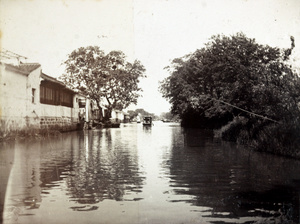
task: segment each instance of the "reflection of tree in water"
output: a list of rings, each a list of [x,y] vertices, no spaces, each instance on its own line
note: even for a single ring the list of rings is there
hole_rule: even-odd
[[[299,178],[296,170],[300,166],[299,162],[257,153],[241,149],[237,149],[229,144],[214,143],[207,133],[200,131],[195,130],[184,132],[184,139],[185,143],[181,145],[173,144],[172,153],[169,161],[165,164],[170,170],[170,184],[175,195],[191,195],[191,199],[179,201],[184,201],[199,206],[203,206],[212,208],[209,217],[220,218],[259,217],[276,217],[281,220],[299,220],[299,182],[296,188],[295,183],[291,182],[291,175]],[[174,136],[174,141],[178,141],[179,136]],[[170,202],[178,202],[176,199]],[[286,185],[280,186],[281,182]]]
[[[123,200],[125,194],[129,194],[135,192],[140,192],[143,184],[143,179],[140,175],[137,162],[135,155],[131,155],[128,149],[123,149],[120,140],[120,136],[116,135],[112,136],[112,131],[108,129],[97,132],[86,132],[81,141],[79,153],[73,159],[73,163],[71,168],[72,172],[67,178],[67,182],[71,197],[79,203],[88,204],[96,203],[105,199]]]

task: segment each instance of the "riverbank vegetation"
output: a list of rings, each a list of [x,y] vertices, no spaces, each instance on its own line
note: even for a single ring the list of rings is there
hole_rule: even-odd
[[[182,126],[189,127],[197,127],[217,130],[222,139],[249,145],[255,149],[300,158],[300,112],[299,108],[300,96],[300,78],[295,69],[291,66],[289,58],[295,45],[294,38],[291,36],[291,47],[287,49],[282,49],[256,43],[255,39],[248,38],[242,32],[229,37],[221,35],[213,36],[209,42],[202,48],[197,50],[193,53],[173,60],[170,66],[166,68],[171,75],[161,82],[160,89],[164,97],[170,100],[172,113],[178,115],[182,121]]]
[[[0,132],[0,142],[8,141],[12,141],[20,139],[38,139],[48,137],[57,136],[61,135],[62,132],[58,131],[59,130],[45,129],[39,129],[31,127],[32,128],[29,127],[21,130],[4,130]]]

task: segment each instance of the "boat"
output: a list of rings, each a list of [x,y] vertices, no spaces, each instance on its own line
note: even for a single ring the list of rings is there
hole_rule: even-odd
[[[111,126],[111,128],[119,128],[120,127],[120,123],[112,123]]]
[[[152,126],[152,117],[148,116],[146,117],[144,117],[143,121],[143,125],[146,126]]]

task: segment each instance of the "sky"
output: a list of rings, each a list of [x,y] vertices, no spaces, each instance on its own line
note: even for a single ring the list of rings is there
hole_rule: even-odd
[[[170,105],[161,95],[158,90],[159,82],[170,74],[164,69],[174,58],[181,57],[203,47],[209,40],[211,36],[219,34],[232,35],[242,31],[248,38],[255,38],[258,43],[283,48],[291,47],[290,36],[294,36],[296,45],[291,62],[300,68],[300,0],[15,0],[0,0],[0,25],[1,49],[8,50],[28,58],[26,62],[36,62],[41,64],[44,73],[57,78],[65,71],[62,64],[70,53],[77,48],[97,45],[107,53],[113,50],[122,50],[127,56],[127,60],[131,62],[138,58],[145,67],[147,78],[141,80],[140,86],[143,90],[142,97],[138,100],[138,104],[130,106],[129,109],[142,108],[149,112],[158,114],[169,111]]]

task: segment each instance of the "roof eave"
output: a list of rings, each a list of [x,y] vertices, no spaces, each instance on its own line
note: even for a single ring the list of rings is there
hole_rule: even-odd
[[[17,68],[15,68],[15,67],[8,64],[5,64],[5,69],[8,70],[19,73],[20,74],[22,74],[27,76],[31,73],[29,72],[22,71]]]

